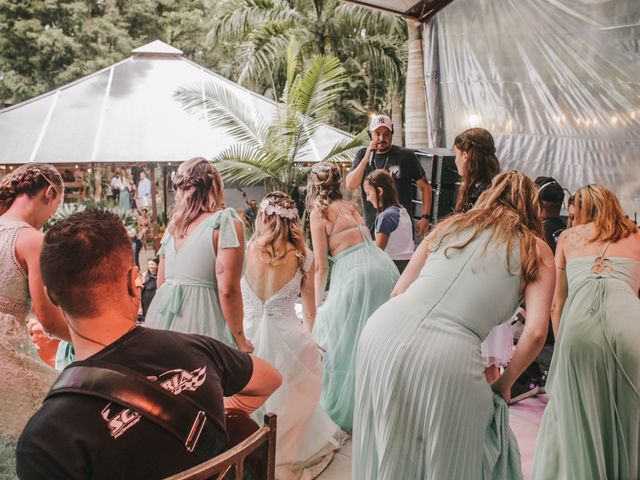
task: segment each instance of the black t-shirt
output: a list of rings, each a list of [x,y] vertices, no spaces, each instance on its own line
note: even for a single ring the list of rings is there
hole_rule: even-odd
[[[201,463],[199,458],[186,450],[179,440],[165,430],[133,411],[101,399],[83,394],[63,394],[48,399],[28,423],[19,440],[16,451],[18,477],[24,480],[57,479],[158,479],[174,474]],[[212,457],[229,448],[225,425],[223,397],[233,395],[246,386],[253,372],[253,364],[249,355],[231,348],[209,337],[149,329],[139,326],[93,356],[89,360],[100,360],[125,366],[145,375],[173,393],[187,396],[206,411],[208,424],[214,434],[218,434],[220,443],[212,448]]]
[[[565,223],[562,219],[558,217],[550,218],[543,221],[543,227],[546,241],[551,248],[554,254],[556,249],[557,242],[562,231],[567,228]]]
[[[425,177],[425,173],[414,152],[410,150],[393,145],[388,152],[383,154],[373,153],[373,160],[367,166],[363,178],[373,171],[380,168],[386,169],[394,178],[400,201],[411,217],[413,217],[413,190],[412,183]],[[361,183],[361,192],[363,212],[366,223],[369,229],[373,231],[375,224],[376,211],[368,200],[367,202],[363,187]],[[352,169],[356,167],[365,156],[367,149],[363,148],[357,152],[352,165]]]

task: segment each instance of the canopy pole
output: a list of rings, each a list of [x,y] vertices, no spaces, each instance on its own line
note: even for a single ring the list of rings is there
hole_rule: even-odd
[[[162,169],[162,173],[163,193],[163,203],[165,219],[168,219],[168,212],[167,208],[168,204],[167,196],[168,192],[167,183],[167,167],[163,165]],[[166,224],[165,227],[166,229]]]
[[[158,228],[157,205],[156,197],[157,191],[156,185],[155,168],[155,164],[149,164],[149,178],[151,182],[151,203],[152,211],[153,233],[153,246],[154,252],[158,252],[160,245],[160,241],[158,238]]]

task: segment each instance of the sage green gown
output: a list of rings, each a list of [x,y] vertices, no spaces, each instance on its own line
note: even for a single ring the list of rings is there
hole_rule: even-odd
[[[371,241],[366,227],[360,226],[363,237],[363,241],[331,257],[332,267],[329,292],[326,299],[317,312],[316,320],[313,332],[318,345],[324,349],[322,364],[323,370],[323,382],[320,403],[331,418],[342,430],[348,432],[352,430],[355,387],[355,376],[356,348],[363,328],[372,313],[389,298],[392,290],[399,277],[398,269],[388,255]]]
[[[161,241],[160,256],[164,256],[165,281],[157,291],[147,313],[145,325],[154,328],[173,330],[185,333],[194,333],[212,337],[234,348],[236,344],[225,320],[221,309],[214,266],[216,257],[213,245],[213,231],[219,229],[218,249],[240,247],[233,220],[241,221],[235,210],[229,208],[214,213],[194,228],[180,248],[176,250],[174,238],[167,229]]]
[[[522,475],[518,446],[509,426],[507,405],[499,395],[493,393],[483,374],[484,366],[479,346],[493,328],[512,317],[518,306],[520,276],[511,272],[519,272],[519,249],[515,248],[508,266],[506,245],[486,244],[489,232],[483,232],[463,249],[451,249],[445,254],[445,247],[469,238],[472,233],[468,230],[455,237],[445,239],[440,247],[430,254],[418,277],[404,293],[388,301],[372,315],[362,333],[358,349],[356,376],[356,392],[353,443],[353,478],[357,480],[397,479],[444,480],[519,479]]]
[[[602,265],[596,264],[596,256],[575,258],[568,262],[566,268],[569,290],[560,323],[558,337],[547,383],[549,402],[545,410],[537,441],[533,466],[532,479],[628,480],[640,478],[640,300],[638,296],[640,285],[640,262],[625,257],[609,257]]]

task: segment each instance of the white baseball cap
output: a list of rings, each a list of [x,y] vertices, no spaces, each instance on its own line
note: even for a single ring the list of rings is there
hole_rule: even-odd
[[[369,127],[369,131],[372,132],[382,127],[384,127],[393,132],[393,123],[389,117],[385,115],[374,115],[371,119]]]

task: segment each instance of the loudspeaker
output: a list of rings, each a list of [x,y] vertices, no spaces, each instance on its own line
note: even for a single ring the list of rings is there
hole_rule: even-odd
[[[419,160],[432,187],[432,192],[431,222],[434,223],[450,214],[454,211],[456,195],[460,184],[460,180],[455,163],[455,154],[451,151],[447,149],[431,149],[426,151],[417,151],[415,152]],[[422,202],[418,195],[414,195],[414,215],[420,217],[422,210]]]

